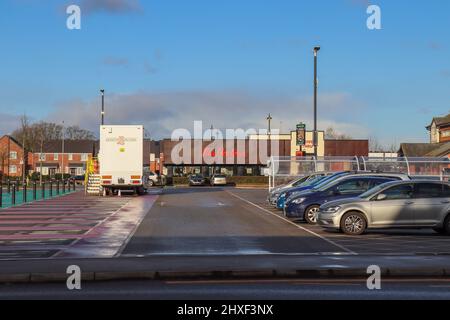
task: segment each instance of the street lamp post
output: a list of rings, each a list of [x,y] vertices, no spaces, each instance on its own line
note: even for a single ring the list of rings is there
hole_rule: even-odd
[[[100,90],[102,99],[101,114],[101,124],[103,127],[104,123],[104,118],[105,114],[104,103],[105,90],[103,89]]]
[[[65,171],[64,164],[65,146],[65,123],[63,120],[62,125],[63,125],[62,130],[62,151],[61,160],[62,166],[61,170],[62,174],[61,178],[64,182],[64,177]]]
[[[270,113],[266,119],[268,122],[268,134],[270,138],[271,132],[271,122],[273,119]]]
[[[317,159],[318,153],[318,141],[317,122],[317,102],[318,86],[317,73],[318,57],[318,53],[321,49],[320,46],[316,46],[315,48],[314,46],[314,131],[313,135],[314,149],[314,155]]]

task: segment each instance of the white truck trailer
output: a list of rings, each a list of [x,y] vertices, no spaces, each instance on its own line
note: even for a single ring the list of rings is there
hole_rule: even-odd
[[[118,126],[106,125],[100,127],[100,140],[99,161],[101,181],[101,185],[105,195],[114,194],[125,192],[132,192],[136,194],[142,194],[146,192],[148,187],[148,173],[144,172],[143,161],[143,149],[144,127],[136,125]]]

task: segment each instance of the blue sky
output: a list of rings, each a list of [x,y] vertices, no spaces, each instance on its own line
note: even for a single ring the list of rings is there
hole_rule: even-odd
[[[213,0],[144,0],[2,0],[0,4],[1,71],[0,76],[0,131],[5,134],[13,129],[19,116],[24,113],[36,120],[65,121],[95,130],[98,122],[98,90],[103,86],[107,91],[108,120],[112,123],[144,123],[154,138],[167,137],[173,129],[181,127],[192,128],[192,120],[202,120],[219,128],[250,127],[265,127],[265,118],[270,111],[276,125],[287,131],[300,121],[312,124],[312,46],[321,44],[319,67],[319,122],[321,129],[331,126],[356,138],[375,137],[385,145],[407,141],[427,141],[426,126],[433,116],[445,114],[450,110],[450,4],[449,0],[411,1],[403,0],[371,1],[382,9],[382,30],[369,31],[366,27],[367,0],[326,0],[310,1],[288,0]],[[82,30],[67,30],[65,8],[68,4],[80,4],[82,11]]]

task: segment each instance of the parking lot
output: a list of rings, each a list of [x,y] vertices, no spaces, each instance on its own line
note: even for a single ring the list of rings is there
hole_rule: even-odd
[[[357,254],[365,255],[450,255],[450,236],[441,235],[429,229],[416,230],[412,229],[369,230],[363,236],[349,236],[336,232],[326,231],[318,226],[309,225],[299,221],[289,220],[335,243],[340,245]],[[266,202],[267,191],[262,190],[234,190],[233,192],[244,199],[261,207],[261,210],[266,210],[277,216],[284,219],[281,211],[275,209]]]
[[[141,257],[159,255],[172,256],[221,255],[225,256],[272,255],[300,256],[329,255],[349,256],[356,255],[450,255],[450,237],[440,235],[430,230],[383,230],[369,231],[361,236],[347,236],[341,233],[325,231],[319,227],[287,219],[280,212],[266,203],[267,190],[254,189],[198,187],[188,188],[167,188],[162,192],[156,190],[144,197],[88,197],[80,192],[61,197],[2,210],[0,214],[0,260],[11,259],[108,257]]]
[[[287,219],[277,210],[266,203],[267,190],[224,188],[207,188],[186,188],[167,190],[159,198],[124,251],[124,255],[177,254],[193,255],[198,254],[242,254],[317,255],[335,254],[341,255],[450,255],[450,237],[440,235],[431,230],[383,230],[369,231],[361,236],[347,236],[341,233],[325,231],[322,228]]]

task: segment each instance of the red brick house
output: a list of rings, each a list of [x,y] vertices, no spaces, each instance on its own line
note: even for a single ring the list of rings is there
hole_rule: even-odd
[[[44,143],[42,150],[42,152],[35,152],[32,156],[32,170],[36,172],[42,172],[43,176],[52,176],[63,173],[73,175],[81,175],[85,174],[88,162],[92,157],[98,153],[99,147],[98,141],[86,140],[67,140],[63,142],[61,139]]]
[[[21,177],[23,173],[23,169],[25,168],[27,174],[31,168],[28,161],[31,157],[31,153],[24,155],[22,144],[10,136],[6,135],[0,138],[0,174],[3,176],[17,177]]]

